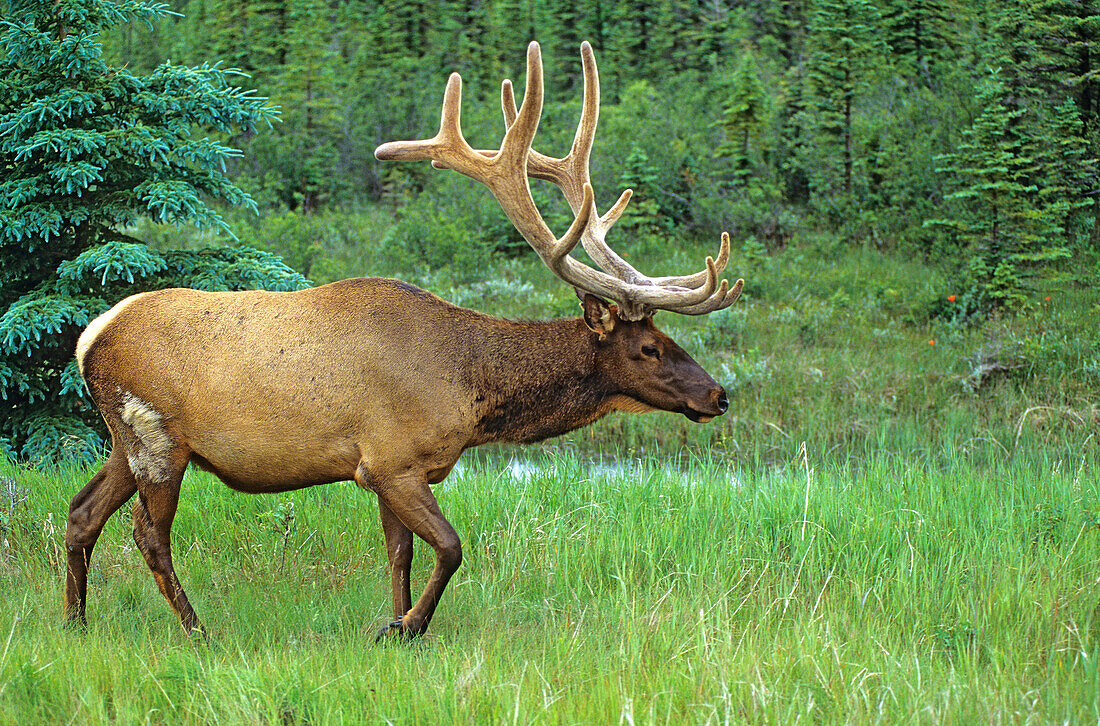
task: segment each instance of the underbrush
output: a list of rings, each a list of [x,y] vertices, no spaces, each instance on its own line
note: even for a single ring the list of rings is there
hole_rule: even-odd
[[[589,449],[664,450],[686,448],[728,456],[747,463],[780,461],[804,443],[810,450],[842,457],[871,447],[932,456],[974,456],[978,462],[1009,458],[1020,449],[1038,445],[1064,448],[1069,453],[1096,452],[1100,422],[1100,291],[1064,278],[1037,292],[1028,308],[983,321],[966,314],[954,281],[941,270],[907,257],[844,245],[831,236],[808,234],[770,254],[751,240],[735,244],[726,276],[746,278],[744,298],[730,309],[697,318],[660,312],[655,320],[704,365],[729,392],[731,411],[706,427],[676,416],[611,417],[566,437],[568,444]],[[393,222],[392,213],[375,208],[364,213],[304,217],[290,212],[237,226],[243,241],[286,256],[320,283],[351,275],[402,277],[462,306],[505,317],[539,319],[580,314],[575,294],[547,271],[532,252],[510,238],[504,248],[486,243],[485,236],[507,237],[492,225],[500,211],[485,210],[486,195],[477,195],[463,214],[471,219],[473,247],[446,237],[446,230]],[[683,241],[651,234],[622,235],[617,247],[630,262],[648,274],[665,275],[701,269],[704,256],[716,254],[717,240]]]
[[[1100,293],[1088,288],[1065,288],[1039,295],[1031,308],[971,325],[926,313],[954,295],[949,279],[922,264],[867,251],[817,256],[813,249],[789,249],[747,269],[736,255],[730,270],[746,279],[744,299],[731,308],[699,319],[663,314],[656,319],[726,387],[732,404],[727,414],[704,427],[670,416],[607,419],[569,437],[579,445],[644,448],[687,447],[721,453],[747,464],[782,460],[803,444],[822,455],[844,458],[872,448],[951,461],[960,456],[978,463],[1009,460],[1020,451],[1050,446],[1070,456],[1095,455],[1100,443]]]

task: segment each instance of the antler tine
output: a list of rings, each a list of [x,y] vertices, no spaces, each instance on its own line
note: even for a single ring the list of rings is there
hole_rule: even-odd
[[[502,111],[505,121],[505,130],[507,131],[514,122],[518,114],[517,108],[515,104],[513,86],[510,79],[505,79],[502,81],[501,96],[501,101]]]
[[[690,275],[652,278],[657,285],[685,287],[695,289],[706,282],[707,270]],[[718,273],[723,272],[729,259],[730,253],[730,238],[728,232],[722,232],[719,254],[715,262]]]
[[[570,181],[562,160],[539,153],[533,148],[529,150],[527,172],[528,176],[553,183],[560,187]],[[518,113],[515,103],[513,85],[510,79],[506,79],[502,81],[501,94],[501,105],[505,123],[506,132],[511,129],[516,120]],[[481,155],[492,156],[497,152],[489,150],[480,150]],[[579,210],[574,209],[574,214]]]
[[[566,234],[550,247],[544,259],[552,271],[562,276],[559,270],[563,270],[566,264],[564,261],[568,259],[572,262],[569,254],[581,240],[583,235],[591,220],[591,214],[595,207],[593,200],[594,193],[591,184],[586,184],[583,191],[584,197],[588,203],[582,205],[581,210],[576,216]]]
[[[579,212],[581,195],[576,192],[577,187],[590,182],[589,161],[599,114],[600,90],[598,70],[591,44],[584,42],[581,47],[584,87],[581,116],[570,152],[566,157],[560,159],[548,156],[532,149],[528,158],[528,175],[553,183],[560,188],[575,214]],[[648,278],[624,260],[606,244],[606,234],[622,215],[632,196],[633,191],[627,188],[613,206],[602,217],[595,211],[593,225],[581,242],[590,256],[602,269],[627,282],[638,284],[652,284],[663,287],[680,287],[695,290],[707,284],[708,274],[707,268],[693,275]],[[501,89],[501,105],[506,128],[511,128],[517,116],[513,89],[510,80],[504,80]],[[717,261],[717,269],[720,274],[729,260],[728,235],[724,235]],[[493,152],[481,151],[487,155]]]
[[[600,89],[598,69],[590,42],[584,41],[581,45],[582,66],[584,79],[581,117],[569,155],[579,173],[583,169],[584,176],[588,176],[589,162],[599,116],[600,98]]]
[[[674,312],[687,315],[700,315],[705,314],[729,307],[739,299],[744,283],[744,279],[738,279],[730,288],[727,280],[723,280],[719,289],[710,299],[695,305],[676,308]]]
[[[543,68],[540,48],[537,42],[530,42],[527,51],[527,70],[523,101],[519,110],[508,127],[499,153],[508,167],[518,166],[521,170],[525,183],[528,158],[541,116],[543,100]]]
[[[644,297],[645,304],[652,309],[662,309],[675,311],[682,307],[688,307],[703,303],[713,296],[719,286],[718,273],[714,260],[709,255],[706,259],[705,280],[702,286],[694,289],[681,287],[663,286],[654,285],[650,283],[639,287],[643,292],[635,296],[641,301]]]
[[[528,172],[530,176],[554,183],[561,188],[574,213],[578,213],[583,194],[583,184],[590,183],[589,162],[599,115],[600,93],[598,70],[591,45],[586,40],[581,46],[584,85],[581,116],[569,154],[562,158],[551,157],[531,149]],[[515,101],[511,81],[505,80],[502,84],[502,107],[506,128],[510,128],[516,117]]]

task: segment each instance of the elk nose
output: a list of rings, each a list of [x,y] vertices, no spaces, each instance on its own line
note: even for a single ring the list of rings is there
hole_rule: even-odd
[[[729,402],[726,394],[723,390],[719,395],[717,402],[717,406],[721,413],[724,413],[728,410]]]

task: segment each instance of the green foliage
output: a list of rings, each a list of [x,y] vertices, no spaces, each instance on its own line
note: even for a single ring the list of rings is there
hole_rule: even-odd
[[[988,12],[991,35],[984,46],[989,67],[997,68],[1009,96],[1016,105],[1029,111],[1025,123],[1033,134],[1042,139],[1040,146],[1063,146],[1054,156],[1076,156],[1078,160],[1100,158],[1100,105],[1100,75],[1095,68],[1096,50],[1100,43],[1100,10],[1094,3],[1069,0],[1043,0],[1039,2],[1012,1],[993,5]],[[1100,198],[1095,193],[1095,169],[1085,173],[1087,196],[1078,196],[1073,202],[1083,202],[1069,216],[1070,236],[1087,239],[1087,245],[1093,249],[1100,247]],[[1065,170],[1075,164],[1063,162],[1054,164]],[[1060,181],[1043,178],[1038,186],[1053,181],[1057,187]],[[1049,166],[1049,157],[1039,160]],[[1068,243],[1072,248],[1076,241],[1069,239]],[[1085,229],[1091,220],[1091,232]]]
[[[775,185],[755,178],[746,185],[728,190],[721,196],[714,199],[700,199],[697,215],[701,225],[713,229],[729,230],[734,234],[748,235],[764,248],[773,250],[784,248],[801,227],[799,215],[784,202],[782,191]]]
[[[634,146],[626,159],[619,180],[619,187],[632,189],[634,193],[629,204],[618,223],[622,228],[636,232],[658,232],[666,221],[659,216],[659,206],[656,199],[658,172],[650,163],[647,154],[638,146]]]
[[[275,111],[264,100],[229,83],[234,72],[207,65],[192,68],[165,63],[143,76],[109,65],[103,58],[98,32],[133,18],[152,19],[167,12],[164,4],[105,0],[63,0],[59,2],[7,2],[0,55],[0,207],[0,402],[0,433],[21,456],[32,461],[64,457],[86,460],[103,448],[102,425],[86,397],[72,358],[77,336],[90,320],[128,293],[170,285],[223,289],[265,286],[287,289],[302,286],[306,281],[271,255],[243,248],[159,253],[127,235],[125,230],[140,218],[229,231],[213,201],[249,206],[252,200],[223,173],[224,164],[241,153],[223,143],[222,137],[270,122]]]
[[[750,236],[743,241],[742,250],[747,264],[756,269],[766,263],[767,259],[767,247],[759,240],[754,236]]]
[[[908,77],[920,79],[924,84],[929,84],[938,66],[950,57],[950,32],[952,9],[948,0],[887,0],[881,4],[888,45],[893,53],[896,67]]]
[[[624,185],[635,185],[638,196],[631,201],[631,206],[639,204],[650,225],[664,231],[675,225],[684,226],[697,222],[703,212],[701,206],[705,199],[715,197],[709,183],[714,163],[705,130],[679,110],[682,104],[703,103],[703,88],[691,84],[657,88],[646,80],[628,83],[617,103],[603,106],[592,167],[598,207],[602,210],[611,207]],[[575,116],[561,123],[570,137],[575,127]],[[655,214],[650,202],[657,204]]]
[[[1038,191],[1038,206],[1051,218],[1056,231],[1060,231],[1068,248],[1085,253],[1090,246],[1088,240],[1090,224],[1095,224],[1096,204],[1088,197],[1097,195],[1095,186],[1098,174],[1097,159],[1089,156],[1088,144],[1077,105],[1071,100],[1066,100],[1052,109],[1041,107],[1037,109],[1040,119],[1037,126],[1043,132],[1037,135],[1036,162],[1039,169],[1040,187]]]
[[[280,88],[281,124],[251,145],[254,154],[250,165],[263,168],[269,192],[273,192],[281,205],[308,213],[317,209],[338,192],[339,175],[335,172],[340,162],[337,144],[338,130],[344,122],[337,94],[338,52],[325,38],[334,19],[327,5],[316,0],[301,0],[283,8],[282,33],[274,36],[281,44],[272,82]],[[286,149],[294,149],[294,154],[287,154]]]
[[[970,122],[972,115],[969,107],[926,88],[919,86],[903,91],[899,88],[879,99],[871,109],[857,118],[857,136],[866,140],[867,158],[866,196],[862,207],[874,213],[874,225],[864,231],[864,238],[872,238],[879,247],[894,247],[933,260],[950,262],[958,258],[957,240],[921,225],[923,221],[940,213],[943,203],[945,179],[937,170],[936,157],[957,143],[957,128]]]
[[[767,116],[767,97],[757,71],[758,60],[749,48],[745,48],[733,76],[729,100],[719,124],[723,132],[724,140],[714,151],[716,158],[728,158],[732,164],[734,178],[739,185],[747,183],[754,170],[751,143]]]
[[[459,280],[469,280],[483,274],[493,252],[513,249],[518,245],[511,235],[519,236],[512,230],[505,236],[502,227],[507,221],[489,192],[465,178],[450,174],[438,183],[439,194],[423,193],[402,209],[400,218],[378,243],[391,255],[402,259],[400,269],[427,267],[430,271],[450,266]],[[551,216],[548,220],[552,225],[556,220]],[[527,247],[520,237],[518,244]]]
[[[949,230],[960,240],[967,256],[965,271],[971,285],[966,292],[980,308],[1017,308],[1027,303],[1027,292],[1034,288],[1036,274],[1044,269],[1045,264],[1070,257],[1070,249],[1066,242],[1066,223],[1073,211],[1087,204],[1080,196],[1089,164],[1085,160],[1079,145],[1063,134],[1072,129],[1073,107],[1060,107],[1044,134],[1024,122],[1029,112],[1017,104],[1015,96],[995,74],[985,83],[979,96],[980,112],[955,153],[942,156],[940,171],[950,175],[957,189],[946,198],[956,201],[955,216],[931,220],[927,224]]]
[[[721,350],[725,349],[738,350],[741,346],[748,322],[745,305],[740,307],[735,306],[717,312],[708,316],[706,327],[703,333],[703,340],[708,346]]]
[[[812,6],[807,37],[808,54],[804,80],[807,106],[802,124],[807,133],[799,146],[799,162],[806,171],[813,194],[812,203],[836,223],[847,219],[856,209],[856,197],[863,192],[857,188],[857,168],[862,156],[857,149],[861,140],[855,137],[857,105],[875,80],[876,74],[887,70],[880,61],[887,56],[880,31],[882,20],[877,7],[867,0],[816,0]]]

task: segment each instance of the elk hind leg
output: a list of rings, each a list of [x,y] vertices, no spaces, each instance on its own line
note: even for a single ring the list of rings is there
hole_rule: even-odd
[[[67,554],[67,569],[64,600],[64,612],[67,620],[86,624],[87,577],[92,551],[108,518],[131,498],[136,490],[136,482],[121,447],[116,446],[101,469],[71,501],[65,535]]]
[[[179,487],[183,480],[187,464],[186,456],[179,462],[179,456],[174,456],[177,460],[166,466],[164,479],[159,481],[138,480],[138,498],[134,499],[133,510],[134,540],[153,573],[153,580],[179,618],[179,623],[188,632],[195,630],[202,631],[202,626],[177,576],[172,561],[172,524],[179,502]]]

